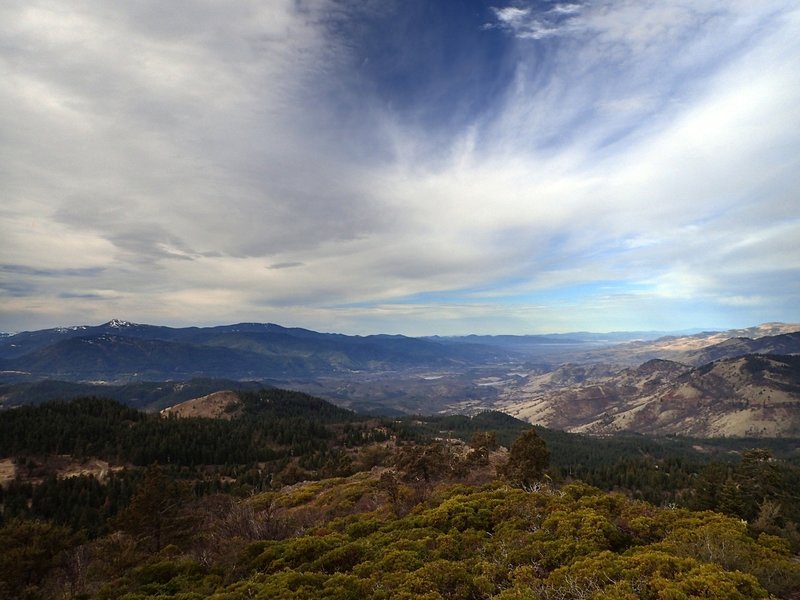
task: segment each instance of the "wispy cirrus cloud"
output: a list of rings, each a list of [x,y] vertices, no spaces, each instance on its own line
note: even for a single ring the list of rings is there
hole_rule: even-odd
[[[465,333],[746,325],[765,320],[797,320],[799,257],[800,76],[796,70],[800,17],[793,3],[538,2],[456,7],[444,3],[278,2],[226,6],[204,1],[178,7],[152,1],[118,6],[90,0],[67,4],[42,0],[0,6],[0,72],[7,83],[0,95],[0,250],[5,264],[0,329],[101,321],[116,315],[132,320],[179,324],[266,320],[346,332]]]
[[[534,5],[523,8],[517,6],[493,7],[492,9],[496,18],[495,22],[486,23],[485,28],[500,27],[509,31],[519,38],[524,39],[528,38],[538,40],[580,30],[582,26],[576,18],[583,8],[581,4],[573,3],[559,3],[548,7],[544,10]]]

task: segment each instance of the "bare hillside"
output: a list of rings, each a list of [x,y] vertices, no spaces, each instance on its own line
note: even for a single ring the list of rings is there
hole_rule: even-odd
[[[558,388],[546,388],[538,377],[518,388],[506,392],[501,408],[511,414],[534,423],[575,432],[610,433],[625,431],[655,434],[676,434],[708,437],[723,436],[800,436],[800,356],[747,355],[740,357],[716,361],[700,367],[693,367],[670,361],[654,360],[635,368],[624,369],[614,374]]]
[[[768,323],[744,329],[738,329],[721,332],[706,332],[692,335],[678,336],[666,336],[653,340],[635,341],[575,354],[572,361],[581,363],[594,362],[632,366],[657,358],[677,361],[698,366],[715,360],[754,353],[796,354],[800,352],[800,323]]]
[[[198,417],[231,419],[241,413],[241,401],[237,393],[229,390],[224,390],[186,401],[160,411],[163,416],[174,415],[180,417]]]

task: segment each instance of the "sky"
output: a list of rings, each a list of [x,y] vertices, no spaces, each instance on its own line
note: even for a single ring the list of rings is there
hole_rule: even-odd
[[[453,335],[744,327],[770,321],[800,322],[800,6],[796,1],[676,0],[473,1],[379,0],[158,1],[6,0],[0,11],[0,332],[101,323],[113,318],[175,326],[262,322],[355,334]]]

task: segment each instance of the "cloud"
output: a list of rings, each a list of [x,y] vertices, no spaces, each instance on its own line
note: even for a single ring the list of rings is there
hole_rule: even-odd
[[[266,320],[349,332],[464,333],[744,325],[756,320],[795,320],[800,264],[796,189],[800,189],[800,77],[796,70],[798,13],[791,3],[642,2],[540,3],[457,10],[427,3],[283,2],[221,6],[216,3],[111,5],[101,2],[11,2],[0,8],[0,72],[6,85],[0,95],[0,253],[12,268],[0,270],[0,284],[5,284],[0,329],[122,319],[179,324]]]
[[[550,37],[564,35],[569,32],[573,32],[580,28],[574,18],[583,8],[581,4],[571,3],[556,4],[546,10],[536,10],[530,7],[524,8],[513,6],[492,9],[497,19],[497,24],[486,24],[487,29],[498,26],[509,31],[519,38],[539,40]]]
[[[499,22],[512,28],[512,29],[527,21],[530,17],[531,13],[531,8],[525,8],[525,9],[512,6],[501,8],[493,8],[496,17]]]

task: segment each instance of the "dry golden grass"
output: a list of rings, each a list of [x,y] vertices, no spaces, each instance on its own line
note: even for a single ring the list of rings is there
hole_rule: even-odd
[[[0,460],[0,485],[5,485],[5,484],[14,480],[16,475],[16,467],[12,458],[9,458]]]
[[[162,415],[175,415],[179,417],[199,417],[225,419],[231,419],[239,414],[239,409],[231,409],[231,407],[242,405],[237,394],[232,391],[226,390],[212,393],[208,395],[186,401],[160,411]]]

